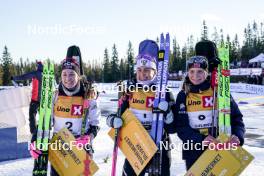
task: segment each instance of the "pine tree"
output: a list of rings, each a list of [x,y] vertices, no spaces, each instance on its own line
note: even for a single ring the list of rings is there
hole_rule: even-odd
[[[241,52],[242,58],[245,62],[246,61],[255,56],[255,51],[252,51],[256,49],[254,47],[253,49],[253,45],[252,30],[250,25],[249,23],[246,29],[245,27],[244,34],[244,45],[242,47]]]
[[[103,82],[109,82],[111,81],[110,77],[111,79],[111,71],[110,67],[111,67],[109,59],[108,49],[106,47],[104,51],[104,55],[103,70]]]
[[[21,74],[20,75],[24,73],[24,66],[23,59],[21,56],[18,66],[19,64],[19,73],[17,74]]]
[[[263,28],[263,23],[261,22],[260,26],[261,24],[260,31],[260,42],[262,46],[262,48],[263,46],[264,47],[264,32]],[[264,51],[263,52],[264,49],[264,48],[263,48],[263,50],[262,51],[263,53]]]
[[[186,43],[182,49],[182,58],[180,64],[181,68],[179,69],[186,71],[187,71],[186,68],[186,62],[188,59],[188,54]]]
[[[248,24],[247,31],[247,39],[246,39],[248,43],[248,46],[251,47],[253,46],[253,41],[252,34],[252,30],[250,24]]]
[[[226,41],[226,45],[228,45],[229,49],[230,63],[232,63],[235,59],[235,54],[234,56],[235,53],[235,49],[237,48],[234,48],[234,46],[230,40],[230,38],[229,34],[227,34]]]
[[[127,60],[126,77],[129,80],[131,80],[133,76],[134,70],[134,53],[132,45],[133,44],[129,41],[128,45],[127,56]]]
[[[212,40],[216,45],[217,47],[219,43],[219,35],[216,27],[214,27],[214,33],[212,35]]]
[[[55,79],[57,83],[59,83],[61,78],[61,74],[62,66],[61,64],[55,63],[54,67],[56,68],[54,69],[59,71],[55,71]]]
[[[101,82],[102,80],[102,69],[100,65],[102,64],[98,63],[98,60],[94,60],[93,73],[94,71],[94,80],[98,82]]]
[[[258,40],[258,44],[257,48],[258,48],[257,52],[259,53],[263,53],[264,51],[264,42],[263,27],[263,23],[260,23],[259,36]]]
[[[220,29],[220,43],[218,44],[222,44],[220,45],[224,44],[224,38],[223,29]]]
[[[159,37],[156,38],[156,43],[159,43]]]
[[[259,47],[258,40],[259,42],[259,37],[257,24],[254,20],[252,27],[252,43],[253,47],[251,48],[252,52],[252,57],[254,57],[258,55]]]
[[[177,50],[177,42],[175,37],[174,36],[172,43],[172,54],[170,55],[169,66],[169,72],[172,73],[172,72],[176,72],[177,68],[177,63],[178,65],[177,60],[177,56],[176,58],[177,52],[176,54]]]
[[[1,77],[0,82],[1,87],[3,84],[2,78],[3,76],[2,63],[0,66],[0,79]]]
[[[2,73],[2,84],[5,86],[10,85],[11,79],[10,79],[12,74],[11,73],[12,63],[12,59],[9,52],[8,53],[8,49],[5,45],[2,58],[1,60],[2,68],[3,75]]]
[[[120,69],[118,68],[119,64],[118,55],[117,49],[115,43],[112,48],[112,52],[111,65],[111,76],[112,80],[110,81],[115,82],[119,80],[120,80]]]
[[[188,37],[187,42],[187,54],[188,58],[194,56],[195,54],[194,46],[194,42],[193,35],[190,35],[190,37]]]
[[[254,21],[252,27],[252,36],[253,40],[252,38],[253,42],[253,46],[256,46],[257,41],[259,36],[258,31],[257,23]]]
[[[185,70],[184,64],[182,67],[181,63],[184,62],[182,60],[184,59],[182,59],[180,47],[178,43],[176,42],[177,43],[176,46],[176,53],[177,67],[176,68],[177,72],[181,70]]]
[[[229,33],[228,35],[227,33],[226,42],[230,47],[231,41],[230,43],[230,38]]]
[[[235,37],[233,41],[232,42],[232,47],[231,47],[232,49],[230,51],[230,60],[231,60],[233,61],[235,66],[236,66],[238,61],[240,61],[241,58],[240,47],[238,39],[238,35],[236,34],[235,33]]]
[[[201,36],[201,40],[208,40],[208,28],[206,24],[206,22],[207,21],[203,20],[202,31]]]
[[[121,58],[120,65],[119,69],[120,67],[120,80],[122,80],[126,79],[126,66],[123,58]]]

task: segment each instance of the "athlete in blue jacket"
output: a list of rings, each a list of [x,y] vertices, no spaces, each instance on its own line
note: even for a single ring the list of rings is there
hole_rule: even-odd
[[[189,59],[187,63],[188,73],[186,77],[183,85],[183,89],[179,92],[177,96],[176,103],[172,106],[172,110],[174,115],[174,121],[170,125],[174,126],[170,132],[177,132],[178,136],[182,140],[183,144],[192,142],[193,144],[202,143],[203,141],[214,142],[216,135],[212,136],[212,130],[216,131],[217,124],[212,124],[213,91],[211,87],[210,82],[208,79],[208,66],[207,59],[202,56],[194,56]],[[242,118],[243,116],[233,98],[231,96],[231,121],[232,135],[230,139],[231,143],[243,145],[244,141],[244,137],[245,129],[244,124]],[[183,160],[185,160],[187,170],[191,167],[196,160],[200,157],[204,150],[187,149],[183,149],[182,154]],[[214,121],[217,122],[217,117]]]

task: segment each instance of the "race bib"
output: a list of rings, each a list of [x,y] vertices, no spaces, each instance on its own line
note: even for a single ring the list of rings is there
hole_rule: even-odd
[[[191,127],[195,129],[204,128],[208,128],[212,127],[212,112],[211,110],[209,111],[200,111],[192,112],[188,112],[189,119],[189,123]],[[217,123],[216,117],[215,120],[215,127]],[[216,113],[217,115],[217,112]]]
[[[62,128],[66,128],[75,135],[79,135],[81,130],[82,125],[83,105],[83,98],[81,97],[58,96],[58,98],[54,106],[54,132],[56,133],[62,129]]]

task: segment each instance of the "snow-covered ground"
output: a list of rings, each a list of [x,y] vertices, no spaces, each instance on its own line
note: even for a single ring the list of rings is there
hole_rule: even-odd
[[[260,96],[256,95],[239,93],[233,93],[234,98],[238,104],[244,116],[244,121],[246,125],[247,130],[245,143],[244,148],[248,150],[255,157],[254,161],[250,164],[242,174],[244,176],[251,176],[262,175],[260,170],[264,169],[264,126],[264,96]],[[100,101],[102,112],[101,129],[98,135],[94,141],[94,147],[95,151],[94,158],[100,169],[96,174],[96,176],[106,176],[111,174],[111,160],[112,154],[113,144],[112,140],[108,137],[107,133],[109,129],[105,123],[105,116],[110,113],[116,111],[116,106],[117,102],[115,101],[117,94],[113,92],[108,92],[100,95]],[[3,162],[0,163],[0,176],[15,176],[17,175],[22,176],[30,176],[32,171],[33,161],[30,157],[26,159],[22,159]],[[181,158],[181,150],[177,149],[172,150],[172,158],[171,175],[176,176],[180,176],[185,174],[185,165]],[[119,150],[118,158],[117,171],[117,175],[121,175],[124,158],[123,154]],[[180,142],[176,134],[171,136],[174,143]],[[174,90],[175,94],[177,93],[177,90]]]

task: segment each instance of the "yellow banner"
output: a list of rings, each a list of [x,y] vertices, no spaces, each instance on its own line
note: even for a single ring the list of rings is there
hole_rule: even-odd
[[[148,133],[137,118],[135,116],[128,108],[123,114],[122,117],[124,124],[120,131],[120,138],[119,147],[123,153],[126,157],[130,164],[133,168],[136,174],[139,175],[154,155],[158,149],[157,148],[157,147]],[[108,134],[113,140],[114,138],[114,129],[111,129]]]
[[[84,149],[79,149],[77,145],[72,145],[72,142],[75,141],[75,138],[67,128],[63,128],[63,129],[59,131],[56,135],[54,135],[51,141],[51,143],[49,147],[49,159],[52,165],[58,173],[59,175],[68,176],[73,176],[92,175],[99,169],[95,162],[94,162]]]
[[[188,171],[185,175],[186,176],[217,176],[221,175],[228,176],[236,176],[240,175],[243,170],[247,167],[254,158],[253,156],[244,149],[242,147],[238,146],[236,150],[231,150],[233,149],[227,150],[211,150],[207,149],[193,165]],[[224,142],[229,138],[223,134],[218,137],[219,142]]]

